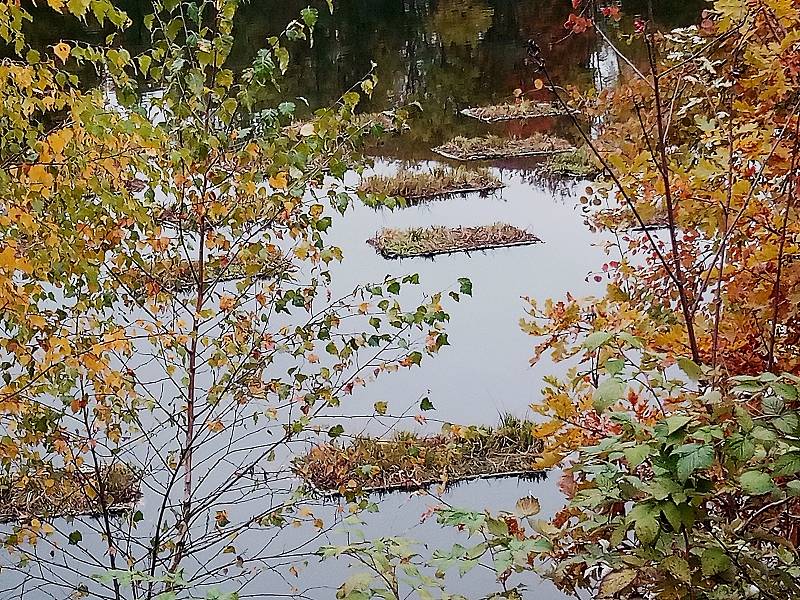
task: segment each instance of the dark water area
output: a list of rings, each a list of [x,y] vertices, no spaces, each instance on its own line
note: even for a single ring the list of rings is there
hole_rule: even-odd
[[[447,331],[451,346],[419,368],[385,377],[355,392],[345,413],[371,415],[374,402],[387,401],[393,414],[403,413],[427,396],[436,407],[424,425],[407,418],[400,426],[419,431],[436,431],[442,423],[495,424],[503,412],[530,418],[530,405],[539,398],[544,375],[563,374],[565,367],[544,360],[532,367],[529,362],[536,341],[519,330],[527,296],[538,299],[601,294],[605,288],[592,277],[608,259],[602,237],[588,232],[578,200],[588,182],[543,177],[535,161],[487,162],[506,187],[492,195],[453,198],[393,212],[358,206],[333,224],[330,242],[343,248],[344,261],[333,269],[333,294],[343,293],[366,281],[381,281],[385,276],[418,273],[426,291],[457,289],[457,278],[468,277],[473,283],[474,297],[447,309],[452,317]],[[304,98],[311,110],[331,103],[367,73],[375,62],[379,84],[364,110],[386,110],[418,101],[420,108],[409,132],[388,138],[375,148],[375,165],[364,174],[392,172],[401,167],[428,169],[436,163],[431,148],[457,135],[524,136],[539,130],[575,137],[568,120],[541,119],[488,126],[460,115],[461,108],[509,100],[515,88],[531,90],[535,76],[525,64],[527,39],[536,39],[557,82],[585,89],[611,86],[624,75],[624,67],[600,36],[589,33],[565,39],[564,22],[572,7],[569,0],[340,0],[331,16],[320,3],[320,19],[311,49],[298,44],[292,48],[294,62],[282,87],[282,99]],[[384,260],[365,242],[383,227],[490,225],[499,221],[530,230],[544,242],[532,246],[441,256],[434,259]],[[380,499],[381,512],[368,516],[364,531],[368,537],[403,536],[419,540],[430,549],[465,542],[462,535],[419,518],[438,499],[424,495],[391,494]],[[445,492],[444,500],[472,510],[512,510],[517,499],[530,493],[541,499],[543,519],[555,513],[564,502],[554,472],[544,481],[493,480],[472,482]],[[244,69],[265,41],[298,15],[308,2],[255,0],[243,3],[236,20],[234,49],[228,62],[235,69]],[[279,596],[329,598],[350,570],[343,561],[318,564],[313,558],[297,577],[287,574],[287,564],[241,591],[249,597],[268,598]],[[66,38],[100,42],[106,32],[37,9],[29,37],[42,47]],[[658,25],[665,28],[693,24],[705,2],[674,0],[652,2]],[[149,40],[141,19],[151,10],[148,2],[121,1],[134,23],[118,40],[134,55],[147,47]],[[492,572],[480,569],[454,580],[450,591],[478,599],[498,587]],[[526,583],[526,598],[553,600],[566,597],[549,583],[529,574],[510,583]],[[610,38],[628,29],[633,15],[647,13],[646,1],[623,1],[624,20],[619,24],[602,23]],[[276,555],[305,543],[315,532],[289,529],[273,541]],[[364,418],[364,431],[381,432],[397,424],[392,419]],[[315,543],[341,543],[346,534],[329,534]],[[319,515],[336,519],[336,506],[325,506]],[[350,180],[356,186],[359,178],[351,173]],[[143,91],[153,87],[142,81]]]

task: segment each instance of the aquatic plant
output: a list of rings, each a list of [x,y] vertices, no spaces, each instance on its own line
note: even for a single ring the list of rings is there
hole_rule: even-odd
[[[394,197],[402,197],[409,204],[441,196],[471,192],[487,192],[502,188],[504,184],[486,168],[471,169],[462,167],[453,168],[444,166],[437,166],[429,171],[413,171],[404,169],[391,176],[376,175],[365,179],[359,188],[359,192]]]
[[[397,229],[384,229],[367,242],[386,258],[396,258],[420,256],[429,256],[460,251],[467,251],[533,244],[542,241],[529,232],[508,224],[497,223],[487,226],[465,227],[454,228],[437,226],[425,228]]]
[[[418,489],[439,483],[447,485],[468,479],[508,476],[530,476],[539,472],[533,465],[538,458],[542,444],[535,434],[535,423],[506,415],[497,427],[466,427],[447,424],[440,435],[422,436],[406,431],[398,432],[390,439],[381,439],[359,436],[342,445],[334,442],[314,447],[304,456],[297,459],[293,466],[295,473],[319,491],[349,494],[360,492],[380,492]]]
[[[558,103],[538,101],[522,98],[517,101],[494,105],[467,108],[460,110],[463,115],[489,123],[512,120],[544,117],[563,116],[569,113]]]
[[[492,135],[470,138],[458,137],[432,150],[447,158],[463,161],[547,155],[573,151],[574,147],[569,141],[557,137],[537,132],[529,137],[523,138],[504,138]]]

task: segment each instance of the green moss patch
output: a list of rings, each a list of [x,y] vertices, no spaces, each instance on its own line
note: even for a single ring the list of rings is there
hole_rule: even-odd
[[[458,137],[432,150],[445,158],[459,161],[484,160],[503,158],[514,158],[536,156],[542,156],[575,151],[570,142],[561,138],[540,133],[524,138],[504,138],[492,135],[472,138]]]
[[[43,519],[83,516],[97,516],[105,513],[120,514],[132,509],[141,497],[140,474],[123,463],[101,468],[100,479],[93,470],[47,470],[41,472],[11,475],[0,479],[0,523],[18,520]]]
[[[360,192],[385,196],[404,198],[409,205],[444,196],[478,192],[487,193],[501,188],[505,185],[487,169],[476,169],[441,167],[435,167],[429,171],[418,171],[402,170],[391,176],[373,176],[365,179],[359,188]]]
[[[452,228],[446,227],[413,228],[409,229],[384,229],[368,241],[384,258],[395,258],[429,256],[464,251],[469,251],[534,244],[541,241],[531,233],[508,224],[497,223],[489,226],[465,227]]]
[[[446,426],[440,435],[423,437],[410,433],[399,433],[390,439],[378,439],[367,437],[357,437],[345,444],[332,443],[314,447],[308,454],[296,460],[292,466],[295,473],[318,491],[344,495],[362,492],[383,492],[420,489],[437,484],[447,485],[471,479],[518,476],[533,477],[542,473],[533,466],[540,455],[542,444],[534,435],[535,423],[506,416],[497,427],[472,427]]]
[[[521,119],[563,116],[569,114],[560,104],[523,99],[513,103],[506,103],[481,107],[471,107],[462,110],[460,114],[489,123]]]

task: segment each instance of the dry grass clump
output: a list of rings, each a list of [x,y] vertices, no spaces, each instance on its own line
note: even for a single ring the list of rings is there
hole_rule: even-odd
[[[127,273],[130,287],[144,297],[164,292],[173,294],[186,292],[196,288],[199,265],[197,261],[173,260],[155,261],[149,265],[147,271],[136,267]],[[251,277],[258,279],[285,279],[296,269],[290,260],[277,249],[258,262],[237,260],[230,261],[226,258],[214,259],[204,265],[204,282],[209,283],[216,283],[239,280]]]
[[[295,461],[293,468],[295,473],[318,490],[337,493],[378,492],[419,489],[439,483],[448,484],[470,479],[510,476],[529,476],[538,473],[533,464],[539,458],[542,444],[534,435],[535,423],[506,416],[497,427],[470,427],[450,426],[440,435],[421,437],[409,432],[400,432],[391,439],[376,439],[368,437],[357,437],[345,444],[330,443],[315,447],[306,455]]]
[[[94,471],[52,470],[40,473],[18,474],[0,478],[0,522],[37,518],[42,519],[81,516],[96,516],[103,513],[103,503],[109,513],[121,513],[132,508],[142,495],[139,487],[140,475],[127,465],[119,463],[102,469],[99,482]],[[100,492],[102,483],[102,500]]]
[[[487,169],[469,169],[462,167],[453,168],[437,166],[431,170],[419,172],[404,169],[391,176],[376,175],[365,179],[359,188],[359,192],[384,195],[390,197],[403,197],[409,204],[441,196],[473,192],[487,192],[503,188],[504,184]]]
[[[470,251],[531,244],[542,241],[531,233],[508,224],[497,223],[487,226],[448,228],[435,226],[427,228],[395,229],[384,229],[367,242],[386,258],[396,258],[420,256],[430,256],[460,251]]]
[[[471,138],[457,137],[441,146],[433,149],[433,151],[447,158],[460,161],[523,157],[545,155],[574,151],[575,149],[567,140],[537,132],[530,137],[522,138],[504,138],[492,135]]]
[[[587,178],[591,178],[596,176],[603,170],[587,148],[582,147],[571,152],[563,153],[549,157],[543,166],[543,169],[550,174],[568,177]]]
[[[522,99],[516,102],[478,107],[467,108],[460,111],[463,115],[489,123],[512,120],[546,117],[563,116],[568,114],[561,105],[555,103]]]

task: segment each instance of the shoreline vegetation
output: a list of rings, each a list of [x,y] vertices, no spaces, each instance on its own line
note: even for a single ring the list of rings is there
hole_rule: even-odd
[[[99,482],[95,471],[77,470],[56,470],[28,475],[17,474],[0,479],[0,523],[29,520],[90,516],[94,517],[107,513],[117,515],[132,510],[141,497],[139,474],[132,468],[121,463],[102,468]],[[104,492],[102,502],[100,492],[101,486]]]
[[[466,108],[459,111],[462,115],[482,121],[486,123],[491,123],[514,120],[564,116],[579,112],[573,109],[568,112],[560,105],[555,103],[523,99],[517,102]]]
[[[448,159],[459,161],[467,161],[540,156],[546,156],[554,154],[572,152],[577,149],[569,142],[561,138],[544,134],[538,132],[529,137],[523,138],[504,138],[492,135],[471,138],[457,137],[432,151]]]
[[[540,239],[531,233],[508,224],[497,223],[488,226],[462,227],[453,228],[437,226],[424,228],[396,229],[385,228],[368,241],[383,257],[389,259],[411,257],[426,257],[457,252],[465,252],[540,243]]]
[[[446,486],[469,480],[508,477],[536,478],[544,473],[534,466],[541,456],[542,442],[534,436],[535,423],[506,415],[496,427],[465,427],[453,425],[445,426],[441,435],[422,436],[409,432],[399,432],[391,439],[378,439],[360,435],[343,444],[335,442],[316,446],[293,463],[293,471],[316,491],[335,496],[363,493],[385,493],[395,491],[415,491],[439,484]]]
[[[361,193],[373,194],[388,197],[402,197],[408,206],[437,198],[474,192],[485,194],[503,188],[504,184],[486,168],[472,169],[461,167],[454,168],[443,166],[437,166],[429,171],[414,171],[403,169],[391,176],[377,175],[365,178],[357,190]]]
[[[148,296],[158,292],[181,293],[194,289],[197,284],[197,262],[183,260],[179,262],[171,261],[154,262],[150,266],[150,271],[135,267],[132,271],[133,280],[130,286],[142,296]],[[259,264],[237,260],[232,262],[216,261],[205,265],[205,280],[219,283],[239,280],[251,277],[258,279],[285,278],[295,270],[291,260],[276,250]]]

